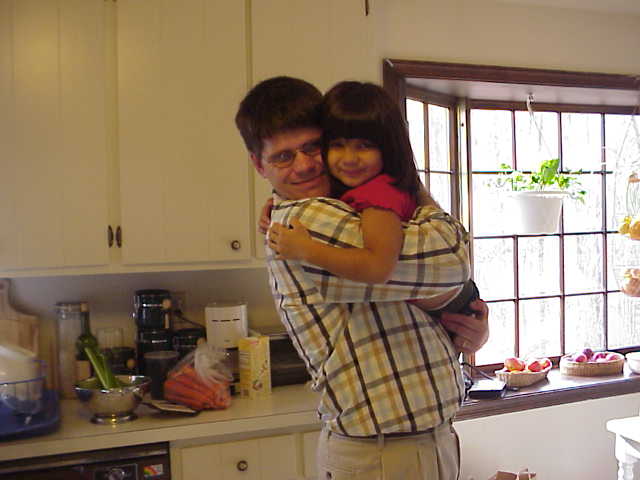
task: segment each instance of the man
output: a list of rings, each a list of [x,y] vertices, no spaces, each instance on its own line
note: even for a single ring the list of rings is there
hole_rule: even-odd
[[[451,217],[433,209],[418,209],[414,218],[405,228],[403,250],[391,279],[383,285],[365,285],[338,278],[311,265],[278,260],[267,248],[271,286],[280,316],[311,375],[314,389],[320,393],[319,414],[324,426],[318,448],[319,478],[457,479],[459,468],[459,444],[451,423],[464,394],[460,369],[455,349],[441,324],[405,300],[431,297],[458,288],[469,276],[467,263],[459,256],[461,236]],[[326,197],[331,190],[321,157],[318,107],[323,97],[316,88],[304,81],[286,77],[278,77],[259,83],[241,102],[236,121],[257,172],[271,182],[274,189],[273,220],[285,223],[296,216],[315,239],[346,248],[362,245],[357,214],[343,203]],[[445,314],[441,322],[455,335],[455,348],[470,353],[480,348],[488,336],[486,305],[480,301],[471,305],[479,311],[477,317]]]

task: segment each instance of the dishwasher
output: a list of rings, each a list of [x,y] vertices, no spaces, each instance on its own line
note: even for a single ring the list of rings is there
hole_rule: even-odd
[[[88,451],[75,453],[6,461],[0,462],[0,480],[167,480],[171,478],[168,443],[155,443],[145,445]]]

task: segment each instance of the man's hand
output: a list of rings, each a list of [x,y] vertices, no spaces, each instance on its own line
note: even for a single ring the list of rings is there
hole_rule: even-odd
[[[481,300],[476,300],[469,305],[476,313],[470,316],[445,312],[441,315],[441,322],[446,330],[454,334],[454,345],[458,351],[468,354],[472,354],[479,350],[487,341],[489,336],[488,317],[489,310],[486,303]]]
[[[258,225],[258,229],[262,234],[266,234],[269,229],[270,222],[271,212],[273,205],[273,197],[269,197],[262,208],[260,217]]]
[[[276,254],[276,259],[299,260],[305,260],[309,252],[313,247],[314,242],[307,230],[297,218],[293,218],[290,223],[292,228],[288,228],[280,223],[274,223],[269,230],[268,240],[270,247]]]

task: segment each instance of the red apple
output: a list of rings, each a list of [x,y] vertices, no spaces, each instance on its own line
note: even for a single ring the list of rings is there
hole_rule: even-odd
[[[592,359],[594,353],[592,349],[587,347],[588,348],[584,348],[581,353],[583,353],[587,358],[587,360],[591,360],[591,357]]]
[[[504,360],[504,366],[507,370],[512,371],[520,371],[524,370],[526,365],[525,362],[518,358],[514,357],[510,357]]]
[[[583,363],[589,361],[584,353],[580,353],[573,358],[573,361],[576,362]]]
[[[539,360],[542,365],[543,370],[546,369],[552,365],[552,363],[550,359],[545,357],[546,358],[539,359]]]
[[[607,362],[608,361],[615,361],[620,359],[621,357],[621,355],[615,352],[608,352],[605,358]]]
[[[540,372],[544,368],[538,359],[532,361],[527,364],[527,369],[532,372]]]
[[[594,362],[600,361],[598,360],[602,358],[606,358],[607,353],[605,352],[595,352],[591,358],[590,357],[589,361]]]

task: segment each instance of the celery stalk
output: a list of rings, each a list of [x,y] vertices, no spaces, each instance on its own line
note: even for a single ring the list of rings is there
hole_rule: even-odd
[[[121,382],[114,375],[106,361],[103,355],[92,346],[88,346],[83,349],[92,365],[96,375],[102,386],[105,389],[117,388],[122,386]]]

